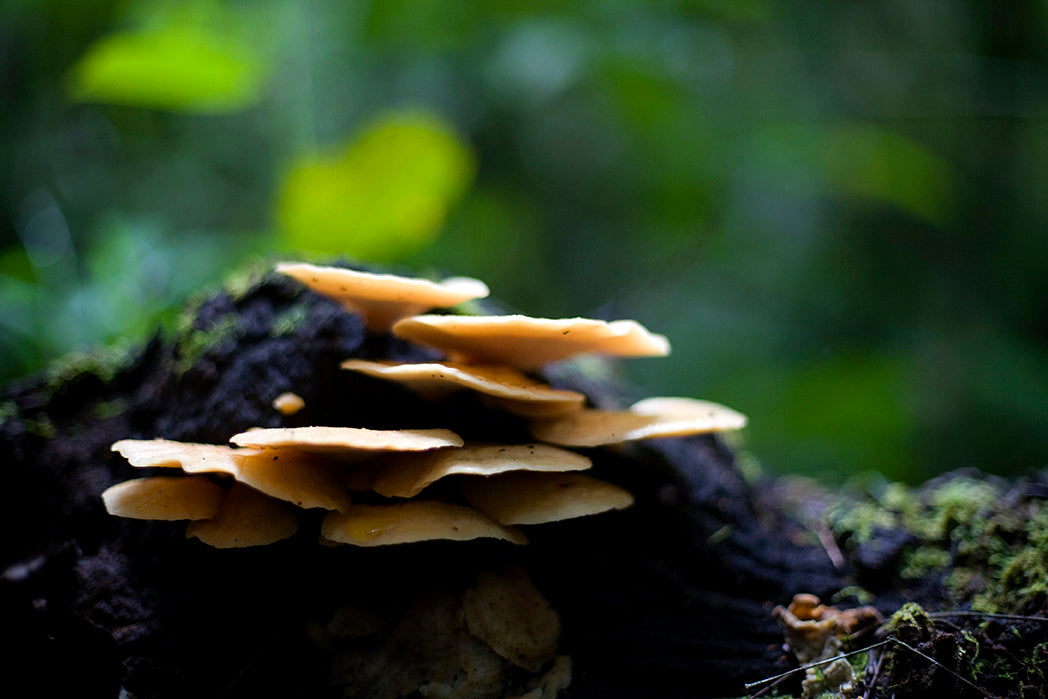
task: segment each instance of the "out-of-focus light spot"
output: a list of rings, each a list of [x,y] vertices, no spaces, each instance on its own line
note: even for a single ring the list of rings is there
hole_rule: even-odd
[[[291,250],[350,255],[374,261],[397,260],[427,245],[439,234],[449,208],[460,199],[472,182],[475,167],[472,153],[443,121],[429,114],[391,114],[376,121],[345,146],[341,153],[301,157],[288,171],[278,198],[278,216],[284,246]]]
[[[20,231],[22,242],[27,256],[34,267],[41,269],[51,267],[73,252],[68,222],[59,208],[53,204],[46,206],[30,216]]]

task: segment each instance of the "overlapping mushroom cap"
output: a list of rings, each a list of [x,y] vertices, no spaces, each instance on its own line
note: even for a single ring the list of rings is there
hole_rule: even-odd
[[[582,318],[554,319],[536,318],[520,315],[490,316],[456,316],[422,315],[403,319],[392,326],[393,334],[417,343],[430,345],[471,362],[501,364],[525,370],[537,369],[549,363],[570,358],[580,354],[595,354],[624,357],[666,356],[670,351],[669,341],[663,336],[651,333],[634,320],[606,321]]]
[[[319,266],[305,263],[281,263],[276,266],[276,271],[296,279],[317,292],[339,301],[349,310],[363,315],[371,329],[383,332],[399,319],[435,308],[447,308],[467,301],[489,296],[488,287],[479,280],[463,277],[454,277],[438,282],[389,274],[378,274],[336,267]]]
[[[487,287],[477,280],[431,281],[287,262],[276,268],[362,315],[373,333],[389,331],[400,338],[444,351],[446,361],[413,364],[351,358],[341,364],[345,369],[404,385],[430,401],[441,402],[450,392],[473,391],[494,409],[503,409],[526,421],[537,442],[526,444],[470,443],[444,428],[391,430],[319,426],[253,429],[230,436],[231,445],[181,443],[168,440],[122,440],[112,446],[135,467],[180,468],[182,477],[152,476],[114,485],[102,495],[112,514],[134,518],[190,520],[187,535],[219,548],[268,544],[294,535],[300,524],[295,508],[327,510],[318,534],[321,543],[372,546],[436,539],[465,540],[490,537],[522,545],[528,540],[517,528],[626,508],[634,501],[630,492],[601,478],[592,458],[564,448],[596,448],[628,441],[740,429],[746,417],[722,405],[685,398],[650,398],[621,411],[586,409],[583,393],[554,388],[528,372],[583,354],[625,357],[665,356],[670,342],[632,320],[544,319],[516,315],[498,316],[412,315],[433,308],[446,308],[487,294]],[[288,393],[272,404],[280,416],[291,417],[304,407],[299,397]]]

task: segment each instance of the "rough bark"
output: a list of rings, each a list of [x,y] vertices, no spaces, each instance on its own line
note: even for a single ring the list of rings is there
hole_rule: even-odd
[[[860,585],[887,617],[909,599],[933,609],[966,609],[974,595],[957,595],[942,573],[958,566],[947,535],[940,570],[900,578],[900,558],[919,543],[905,526],[882,526],[863,540],[837,509],[841,501],[819,489],[800,492],[785,480],[743,478],[728,445],[714,437],[660,440],[619,449],[587,451],[605,477],[631,489],[637,505],[621,512],[531,528],[529,547],[479,541],[370,549],[321,547],[307,534],[267,547],[222,552],[185,539],[178,525],[121,520],[106,514],[99,496],[105,487],[138,474],[109,449],[118,439],[155,437],[218,443],[249,427],[317,424],[373,427],[447,427],[472,440],[528,441],[527,428],[519,418],[486,408],[474,397],[461,393],[433,404],[394,386],[339,370],[339,363],[349,357],[419,359],[431,354],[386,336],[367,336],[358,318],[288,281],[268,278],[240,294],[218,293],[195,308],[192,324],[175,339],[159,338],[109,368],[70,364],[59,373],[10,386],[2,403],[0,515],[0,610],[3,653],[2,693],[117,697],[122,688],[133,697],[220,696],[367,696],[370,690],[333,681],[332,666],[354,662],[354,651],[317,640],[338,610],[403,614],[402,605],[458,593],[480,572],[520,565],[562,618],[561,651],[574,661],[569,697],[716,697],[748,694],[744,684],[794,668],[772,609],[802,592],[828,599]],[[949,622],[906,627],[910,640],[956,669],[957,642],[986,653],[1009,642],[1009,622],[959,617]],[[891,687],[898,697],[942,689],[963,696],[973,688],[917,658],[897,653],[869,686]],[[581,388],[599,405],[622,401],[621,388],[570,370],[557,373],[557,383]],[[1022,621],[1022,644],[1006,651],[1048,664],[1045,623]],[[1018,484],[993,484],[1000,496],[1026,508],[1040,504],[1048,489],[1036,477]],[[983,677],[1002,696],[1042,696],[1030,671],[1025,678]],[[306,409],[284,417],[270,403],[284,390],[304,397]],[[1035,618],[1045,602],[1033,579],[1015,613]],[[800,673],[778,686],[779,691],[800,691]]]

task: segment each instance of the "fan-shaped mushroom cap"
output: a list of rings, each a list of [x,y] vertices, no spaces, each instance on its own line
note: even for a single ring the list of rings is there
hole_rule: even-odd
[[[670,350],[669,342],[664,336],[651,333],[636,321],[620,320],[609,322],[584,318],[552,319],[533,318],[520,315],[494,316],[456,316],[422,315],[403,319],[393,326],[393,334],[414,342],[430,345],[466,358],[469,362],[503,364],[525,370],[538,368],[545,364],[586,353],[620,356],[666,356]]]
[[[502,407],[514,412],[531,416],[544,416],[569,412],[581,408],[586,396],[575,391],[556,389],[532,379],[517,370],[502,365],[471,365],[448,362],[412,363],[406,364],[384,361],[348,360],[341,363],[343,368],[363,373],[370,376],[400,383],[423,395],[435,397],[460,389],[470,389],[495,398]]]
[[[521,471],[485,478],[470,479],[462,484],[463,493],[469,503],[502,524],[508,525],[545,523],[594,514],[627,507],[633,503],[633,498],[628,491],[610,483],[579,473],[540,473]]]
[[[333,465],[306,454],[290,450],[237,449],[224,445],[186,443],[168,440],[123,440],[113,444],[113,450],[121,453],[135,467],[180,467],[188,473],[225,473],[265,494],[290,502],[307,509],[314,508],[341,510],[349,505],[349,496]]]
[[[419,451],[464,445],[462,438],[447,429],[393,430],[375,430],[363,428],[314,426],[306,427],[254,429],[234,435],[230,440],[233,444],[250,447],[291,449],[304,452],[318,453],[350,460],[383,452]]]
[[[119,453],[126,458],[132,466],[144,468],[149,467],[163,467],[180,468],[190,473],[220,472],[235,474],[243,457],[248,454],[261,453],[256,450],[234,450],[225,445],[204,444],[163,439],[140,440],[136,439],[125,439],[112,444],[111,450]]]
[[[109,487],[101,494],[107,511],[114,516],[150,520],[199,520],[214,517],[219,510],[223,495],[223,488],[206,477],[180,477],[156,476],[129,480]]]
[[[216,515],[210,519],[192,522],[187,526],[186,537],[196,538],[209,545],[218,548],[235,548],[270,544],[294,535],[298,528],[298,520],[295,514],[282,502],[242,484],[234,484],[225,495]]]
[[[682,436],[739,429],[746,425],[747,419],[744,415],[719,404],[687,398],[659,398],[641,400],[626,411],[582,410],[555,418],[533,421],[530,426],[532,434],[536,439],[564,446],[591,447],[652,438]]]
[[[591,460],[574,452],[543,444],[495,445],[471,446],[426,453],[395,455],[379,464],[371,488],[386,497],[412,497],[434,482],[447,476],[465,474],[488,476],[509,471],[522,470],[553,472],[585,470],[591,467]]]
[[[326,540],[360,546],[373,546],[441,539],[462,541],[480,538],[492,538],[503,539],[519,545],[528,542],[522,534],[493,521],[479,512],[464,506],[441,501],[427,500],[410,500],[390,505],[355,505],[345,512],[329,513],[322,522],[321,535]]]
[[[312,289],[341,303],[351,311],[363,314],[370,329],[386,331],[396,320],[434,308],[447,308],[470,300],[487,297],[489,288],[479,280],[462,277],[449,278],[439,282],[388,274],[377,274],[335,267],[318,266],[304,263],[280,263],[275,267],[277,272],[293,277]]]

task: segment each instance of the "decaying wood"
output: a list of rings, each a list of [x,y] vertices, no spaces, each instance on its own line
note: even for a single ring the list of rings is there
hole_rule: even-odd
[[[346,358],[432,360],[434,354],[386,336],[367,336],[358,317],[287,280],[265,279],[241,294],[218,293],[195,308],[192,324],[175,339],[159,338],[109,367],[72,362],[55,374],[9,387],[0,407],[0,527],[0,626],[3,693],[118,697],[247,696],[375,696],[390,689],[388,677],[416,675],[422,655],[474,643],[462,622],[461,599],[480,577],[522,570],[560,616],[560,654],[571,657],[570,697],[715,697],[748,695],[747,684],[796,667],[772,609],[805,592],[845,607],[869,602],[887,618],[911,600],[933,615],[897,617],[885,633],[937,660],[948,672],[876,635],[861,641],[882,642],[852,696],[915,696],[933,691],[975,697],[975,686],[999,696],[1043,696],[1048,663],[1044,568],[1048,545],[1024,523],[1039,520],[1048,488],[1040,477],[1005,483],[960,473],[910,493],[905,517],[896,502],[864,495],[850,499],[782,479],[744,479],[727,444],[715,437],[664,439],[590,454],[606,476],[633,491],[637,504],[628,510],[530,529],[527,548],[498,542],[448,542],[376,549],[318,547],[308,534],[267,547],[220,552],[184,538],[181,527],[108,517],[99,496],[105,487],[131,476],[132,468],[109,448],[118,439],[155,437],[220,444],[246,428],[317,424],[373,427],[447,427],[469,440],[528,441],[522,418],[481,407],[477,397],[459,393],[432,403],[402,388],[338,368]],[[581,373],[561,370],[556,385],[585,392],[596,405],[626,402],[617,387]],[[934,495],[970,482],[982,507],[946,514]],[[287,391],[302,397],[305,408],[288,416],[273,408],[273,398]],[[429,618],[442,633],[432,637],[408,636],[409,620]],[[1022,548],[1029,580],[1017,566],[1007,581],[992,578]],[[1004,538],[972,530],[971,518],[997,517]],[[911,529],[925,504],[928,518],[945,517],[941,531]],[[800,692],[802,676],[790,674],[776,690]],[[875,514],[869,527],[846,515],[863,507]],[[987,661],[993,653],[1023,661],[1025,669]],[[982,677],[971,675],[976,655],[985,663]]]

